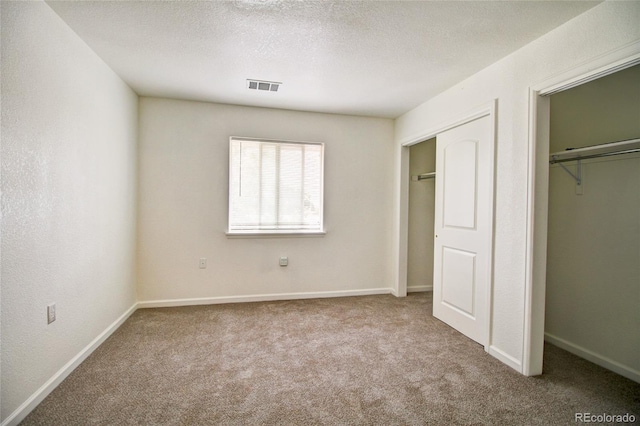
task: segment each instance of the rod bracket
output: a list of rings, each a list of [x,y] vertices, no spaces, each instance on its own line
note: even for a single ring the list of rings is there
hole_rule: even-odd
[[[583,195],[582,177],[582,173],[581,160],[577,159],[576,174],[575,174],[570,170],[562,163],[557,163],[560,167],[572,177],[576,182],[576,195]]]
[[[577,160],[577,174],[575,174],[570,170],[563,164],[561,163],[556,163],[575,180],[577,185],[582,185],[581,160]]]

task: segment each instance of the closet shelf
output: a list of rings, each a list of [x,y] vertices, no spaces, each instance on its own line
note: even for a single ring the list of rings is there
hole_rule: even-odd
[[[603,157],[640,152],[640,138],[634,139],[596,145],[576,149],[570,148],[564,151],[557,152],[550,154],[550,164],[552,164],[602,157]]]

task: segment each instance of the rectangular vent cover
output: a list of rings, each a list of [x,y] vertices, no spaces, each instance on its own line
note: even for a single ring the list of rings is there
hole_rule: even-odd
[[[278,82],[265,81],[248,79],[247,79],[247,88],[253,90],[276,92],[278,91],[279,87],[282,83]]]

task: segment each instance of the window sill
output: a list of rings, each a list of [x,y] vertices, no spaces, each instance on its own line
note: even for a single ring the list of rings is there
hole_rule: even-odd
[[[323,237],[327,234],[325,231],[300,232],[288,231],[283,232],[225,232],[227,238],[296,238],[319,237]]]

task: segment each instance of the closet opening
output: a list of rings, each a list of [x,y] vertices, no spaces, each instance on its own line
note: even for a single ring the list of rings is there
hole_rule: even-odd
[[[550,96],[549,135],[548,218],[544,341],[552,344],[640,383],[640,241],[640,65],[636,65]]]
[[[435,195],[436,145],[436,138],[432,138],[409,147],[409,192],[408,215],[407,285],[407,292],[429,292],[433,290]]]

